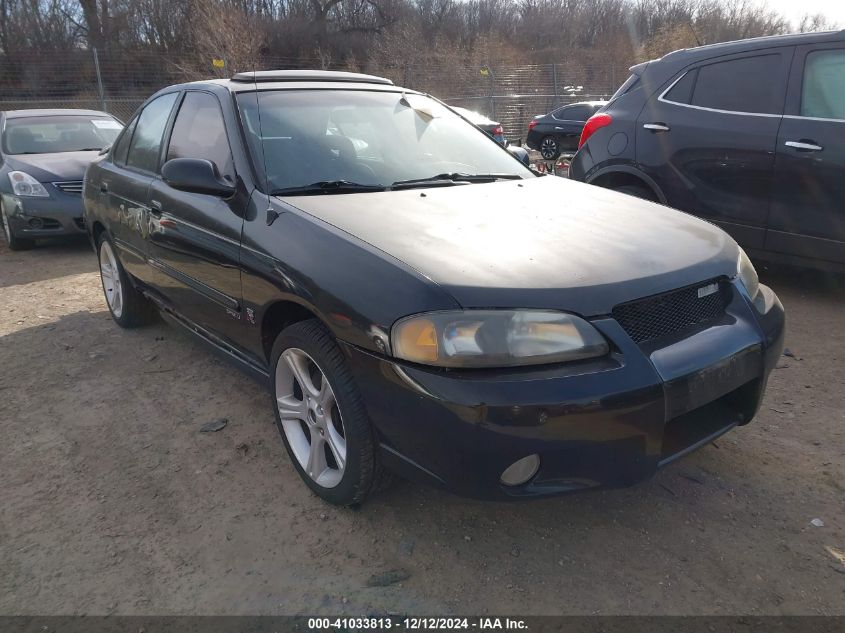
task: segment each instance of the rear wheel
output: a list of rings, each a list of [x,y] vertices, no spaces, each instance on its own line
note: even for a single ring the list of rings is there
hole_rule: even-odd
[[[373,430],[352,375],[333,337],[317,319],[297,323],[283,330],[274,344],[271,359],[273,371],[273,399],[277,425],[294,466],[302,479],[319,496],[330,503],[347,506],[359,504],[388,480],[378,461]]]
[[[657,202],[657,199],[651,190],[644,186],[638,185],[622,185],[610,188],[616,191],[628,195],[655,202]]]
[[[540,153],[545,160],[555,160],[561,155],[559,144],[556,138],[552,136],[545,136],[540,143]]]
[[[156,313],[154,306],[133,285],[119,260],[116,256],[112,245],[106,234],[102,233],[99,239],[98,252],[101,280],[105,298],[110,312],[116,323],[124,328],[135,328],[153,321]]]
[[[16,251],[31,249],[35,246],[35,241],[31,239],[26,239],[15,236],[2,201],[0,201],[0,222],[2,226],[4,236],[10,249]]]

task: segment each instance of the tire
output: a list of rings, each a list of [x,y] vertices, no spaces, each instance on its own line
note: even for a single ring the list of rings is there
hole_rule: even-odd
[[[2,226],[3,234],[10,249],[14,251],[19,251],[31,249],[35,246],[35,240],[31,239],[18,238],[13,232],[2,201],[0,201],[0,223]]]
[[[374,432],[351,372],[334,338],[318,319],[312,319],[294,324],[282,331],[274,343],[271,356],[272,402],[278,428],[292,463],[307,486],[326,502],[341,506],[358,505],[389,482],[389,477],[378,461]]]
[[[657,202],[656,198],[651,190],[644,186],[634,185],[623,185],[615,187],[611,187],[612,190],[628,195],[646,200]]]
[[[123,328],[130,329],[145,325],[153,321],[156,315],[156,310],[153,304],[136,289],[116,255],[111,241],[103,231],[98,240],[98,258],[100,266],[101,283],[108,308],[114,321]]]
[[[552,136],[546,136],[540,141],[539,150],[544,160],[556,160],[561,154],[560,144],[556,138]]]

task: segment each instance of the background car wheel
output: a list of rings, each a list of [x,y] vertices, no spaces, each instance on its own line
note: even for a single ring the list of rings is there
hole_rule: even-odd
[[[622,186],[612,187],[613,190],[628,195],[655,202],[658,201],[651,190],[644,186],[634,185],[620,185]]]
[[[98,252],[101,280],[105,298],[110,312],[114,320],[123,328],[132,328],[144,325],[154,320],[156,311],[153,305],[135,288],[115,254],[113,247],[104,232],[99,239]]]
[[[371,493],[385,486],[390,478],[378,462],[373,430],[352,375],[333,337],[317,319],[295,323],[283,331],[274,344],[271,359],[274,410],[278,427],[292,462],[305,483],[321,498],[336,505],[348,506],[362,503]]]
[[[542,139],[540,145],[540,152],[542,157],[546,160],[556,160],[560,155],[560,150],[558,140],[551,136],[547,136]]]
[[[7,216],[5,208],[2,202],[0,202],[0,225],[1,223],[4,236],[10,249],[17,251],[30,249],[35,246],[35,241],[31,239],[23,239],[15,236],[11,228],[11,225]]]

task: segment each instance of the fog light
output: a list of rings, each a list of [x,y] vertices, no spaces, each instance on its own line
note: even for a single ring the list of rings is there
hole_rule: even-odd
[[[35,229],[41,229],[43,226],[43,220],[37,217],[33,217],[28,220],[28,224],[30,228]]]
[[[509,466],[501,475],[500,480],[503,484],[510,486],[515,486],[520,485],[530,480],[537,473],[540,463],[540,459],[537,454],[533,454],[520,459]]]

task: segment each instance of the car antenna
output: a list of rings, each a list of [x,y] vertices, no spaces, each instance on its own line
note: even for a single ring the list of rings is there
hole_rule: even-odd
[[[261,118],[259,92],[255,64],[253,61],[253,80],[255,91],[256,108],[258,121],[258,133],[260,144],[264,177],[264,181],[267,198],[266,221],[267,226],[271,226],[280,215],[273,207],[270,201],[270,188],[264,144],[264,139]]]

